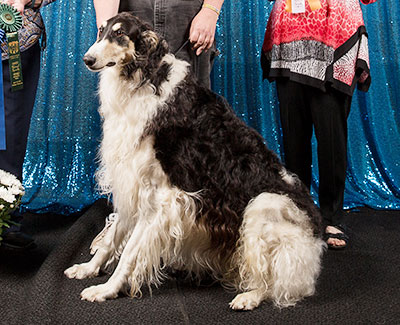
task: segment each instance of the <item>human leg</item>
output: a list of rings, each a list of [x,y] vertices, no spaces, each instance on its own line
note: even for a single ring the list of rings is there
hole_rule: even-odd
[[[15,92],[11,92],[11,84],[9,70],[9,60],[3,61],[3,77],[4,99],[5,112],[6,132],[6,150],[0,151],[0,168],[13,174],[20,180],[22,180],[22,169],[26,148],[31,116],[35,100],[36,92],[38,81],[40,66],[40,49],[39,44],[37,44],[21,54],[22,71],[24,80],[24,88]]]
[[[3,61],[3,80],[4,102],[6,130],[6,150],[0,151],[0,168],[15,175],[18,179],[22,181],[22,169],[24,160],[31,117],[35,99],[38,82],[40,67],[40,48],[38,43],[32,47],[21,53],[21,61],[24,84],[24,88],[15,92],[11,92],[11,83],[9,71],[9,60]],[[14,249],[25,249],[33,246],[33,239],[20,231],[19,227],[13,226],[3,236],[2,246]],[[13,221],[20,222],[21,218],[17,210],[13,217]]]
[[[340,92],[334,89],[329,88],[326,93],[318,90],[313,91],[314,96],[310,96],[310,100],[314,126],[318,144],[319,188],[319,200],[321,213],[323,217],[323,222],[326,227],[326,232],[336,236],[327,236],[328,245],[338,247],[345,247],[347,240],[346,236],[339,235],[344,232],[343,221],[343,204],[347,163],[347,118],[350,111],[351,97]]]
[[[286,167],[292,172],[298,175],[302,182],[309,188],[311,184],[311,175],[312,153],[311,148],[312,126],[312,120],[310,111],[305,96],[305,86],[285,78],[277,79],[277,89],[280,106],[280,111],[281,125],[283,134],[284,154],[284,159]]]

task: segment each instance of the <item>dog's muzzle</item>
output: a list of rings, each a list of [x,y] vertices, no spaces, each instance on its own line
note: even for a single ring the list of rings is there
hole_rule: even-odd
[[[84,63],[90,68],[93,67],[96,62],[96,58],[90,55],[85,55],[83,58]]]
[[[104,66],[98,67],[96,67],[96,61],[97,63],[96,57],[92,56],[93,55],[86,54],[83,58],[83,60],[86,65],[89,69],[94,71],[99,70],[100,70],[105,67]],[[110,62],[105,65],[105,66],[110,67],[114,66],[117,63],[113,62]]]

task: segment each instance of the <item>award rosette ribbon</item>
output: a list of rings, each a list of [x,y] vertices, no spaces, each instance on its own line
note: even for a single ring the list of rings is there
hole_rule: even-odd
[[[6,143],[5,120],[4,103],[3,84],[3,80],[2,76],[3,76],[2,68],[2,64],[0,64],[0,150],[6,150]],[[1,28],[0,30],[0,43],[2,43],[6,41],[6,34]]]
[[[18,36],[18,31],[22,26],[22,15],[13,7],[9,5],[5,4],[0,4],[0,28],[6,32],[7,42],[8,47],[9,61],[11,84],[12,91],[21,90],[23,87],[22,68],[21,64],[19,43]]]
[[[7,41],[9,54],[9,62],[12,91],[15,91],[23,88],[22,69],[21,65],[18,35],[18,31],[22,26],[22,15],[14,8],[6,4],[0,4],[0,43]],[[6,150],[6,140],[5,119],[4,104],[3,81],[3,77],[2,64],[0,64],[0,142],[0,150]]]
[[[6,150],[6,144],[5,123],[5,119],[4,104],[3,83],[3,79],[2,64],[0,64],[0,150]],[[1,29],[0,30],[0,43],[1,43],[5,42],[6,38],[6,36],[5,32]]]

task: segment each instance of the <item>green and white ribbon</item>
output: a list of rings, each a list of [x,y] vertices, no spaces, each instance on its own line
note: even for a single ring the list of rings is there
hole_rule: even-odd
[[[9,5],[5,4],[0,4],[0,29],[4,30],[6,33],[8,49],[10,74],[11,84],[12,91],[16,91],[23,88],[23,82],[22,69],[20,55],[20,50],[18,36],[18,31],[22,26],[22,15],[13,7]]]
[[[1,43],[7,40],[8,45],[10,74],[12,91],[15,91],[23,88],[22,68],[21,63],[18,36],[18,31],[22,26],[22,15],[13,7],[6,4],[0,4],[0,29]],[[0,63],[0,74],[1,78],[0,87],[0,150],[6,150],[6,140],[5,119],[4,102],[3,89],[2,66]]]
[[[0,64],[0,150],[6,150],[6,141],[5,120],[4,101],[3,84],[3,80],[2,76],[3,76],[2,68],[2,64]],[[6,36],[4,31],[0,28],[0,43],[2,43],[6,40]]]

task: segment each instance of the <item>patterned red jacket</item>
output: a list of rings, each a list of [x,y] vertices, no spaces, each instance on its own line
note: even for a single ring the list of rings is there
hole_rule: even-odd
[[[285,10],[287,0],[276,0],[267,25],[262,52],[261,62],[265,78],[272,81],[279,77],[288,77],[292,80],[319,88],[324,90],[328,82],[333,87],[351,96],[357,83],[359,88],[364,91],[368,90],[371,81],[369,70],[368,40],[359,0],[321,0],[322,9],[312,11],[306,0],[306,13],[294,14]],[[365,4],[373,3],[377,0],[361,0]]]

